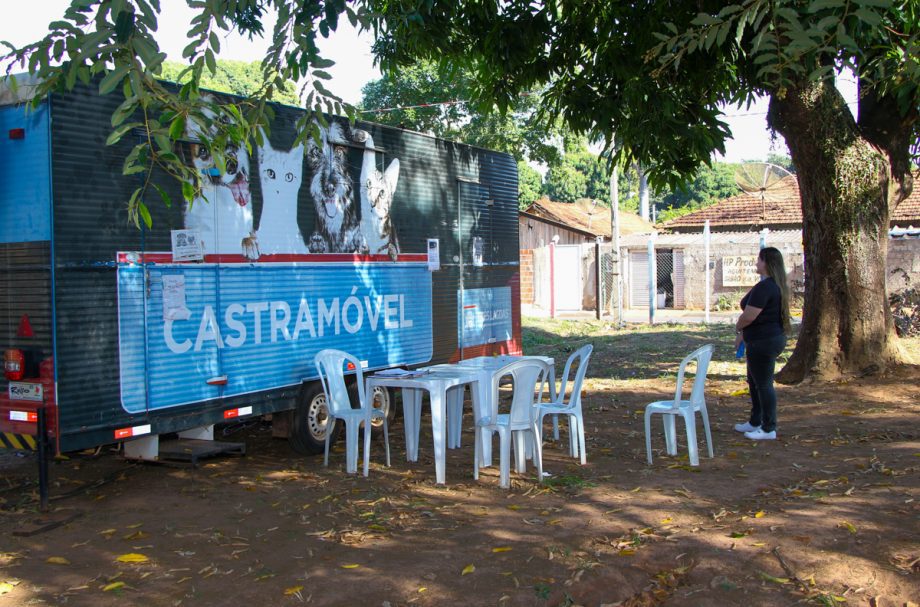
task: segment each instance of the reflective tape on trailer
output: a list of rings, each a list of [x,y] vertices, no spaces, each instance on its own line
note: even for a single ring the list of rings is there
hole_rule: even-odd
[[[0,448],[18,450],[37,450],[37,442],[34,436],[5,432],[0,433]]]
[[[38,422],[38,416],[36,411],[9,410],[9,421],[28,422]]]
[[[135,437],[151,433],[151,425],[147,424],[148,425],[143,425],[118,429],[115,430],[114,435],[115,439],[118,440]]]
[[[254,412],[252,406],[238,408],[225,410],[223,414],[224,419],[230,419],[250,415]]]

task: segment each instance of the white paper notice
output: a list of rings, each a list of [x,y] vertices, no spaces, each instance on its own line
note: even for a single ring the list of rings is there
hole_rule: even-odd
[[[204,251],[198,230],[171,230],[172,244],[172,253],[173,261],[199,261],[204,259]]]
[[[427,262],[429,271],[436,271],[440,269],[439,248],[439,239],[427,239],[427,246],[428,258]]]
[[[185,276],[182,274],[167,274],[162,276],[163,290],[163,312],[165,320],[188,320],[192,314],[186,306],[185,287]]]
[[[474,237],[472,243],[472,261],[474,267],[483,267],[483,255],[484,243],[482,237]]]

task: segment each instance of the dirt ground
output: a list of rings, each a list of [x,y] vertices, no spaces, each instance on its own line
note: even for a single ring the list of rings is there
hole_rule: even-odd
[[[0,466],[0,605],[363,605],[652,606],[867,605],[890,607],[920,603],[920,367],[904,368],[893,374],[837,384],[779,387],[779,441],[753,444],[731,429],[748,414],[741,365],[734,360],[728,327],[665,326],[617,332],[598,322],[530,321],[525,328],[525,352],[554,355],[560,368],[567,353],[588,342],[596,345],[585,388],[588,463],[583,468],[567,455],[564,442],[545,444],[546,482],[513,473],[511,491],[499,489],[497,468],[486,469],[478,482],[472,480],[473,439],[467,412],[462,447],[448,453],[447,486],[435,486],[430,437],[423,432],[420,462],[407,463],[399,420],[391,430],[392,468],[384,467],[382,443],[373,445],[370,478],[345,475],[341,448],[324,469],[321,457],[299,457],[262,422],[224,428],[225,440],[246,441],[247,456],[211,459],[192,469],[124,462],[112,447],[95,454],[75,454],[51,465],[53,515],[78,515],[68,524],[27,538],[11,535],[36,519],[34,459],[4,457]],[[708,378],[707,400],[713,427],[715,457],[690,468],[682,429],[678,458],[665,457],[660,421],[653,429],[654,465],[645,463],[643,405],[671,393],[680,356],[707,341],[719,344]],[[906,343],[917,353],[920,342]]]

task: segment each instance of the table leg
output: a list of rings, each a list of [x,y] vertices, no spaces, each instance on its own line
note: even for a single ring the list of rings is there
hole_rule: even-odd
[[[421,391],[416,389],[408,388],[402,388],[403,417],[407,457],[407,461],[418,461],[418,454],[419,430],[421,402]]]
[[[465,386],[461,385],[448,389],[447,393],[448,437],[448,449],[460,448],[461,444],[464,388]]]
[[[445,391],[434,389],[430,391],[431,414],[436,474],[436,482],[439,484],[445,484],[446,480],[446,450],[445,446],[446,440],[446,398]]]
[[[489,393],[491,386],[491,371],[484,370],[480,372],[475,391],[478,398],[478,404],[474,403],[474,409],[477,421],[491,414],[490,401],[491,396]],[[476,430],[482,434],[482,439],[481,467],[490,467],[492,464],[492,446],[491,433],[485,430]]]

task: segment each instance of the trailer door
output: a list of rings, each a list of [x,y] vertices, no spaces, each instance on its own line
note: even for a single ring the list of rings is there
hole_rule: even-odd
[[[490,280],[490,267],[496,264],[494,247],[493,218],[494,202],[488,185],[476,182],[460,180],[458,184],[459,198],[458,213],[460,264],[460,280],[458,302],[458,323],[460,327],[458,339],[462,357],[476,356],[487,352],[490,344],[512,340],[512,311],[511,288]],[[478,346],[474,353],[462,351]]]

